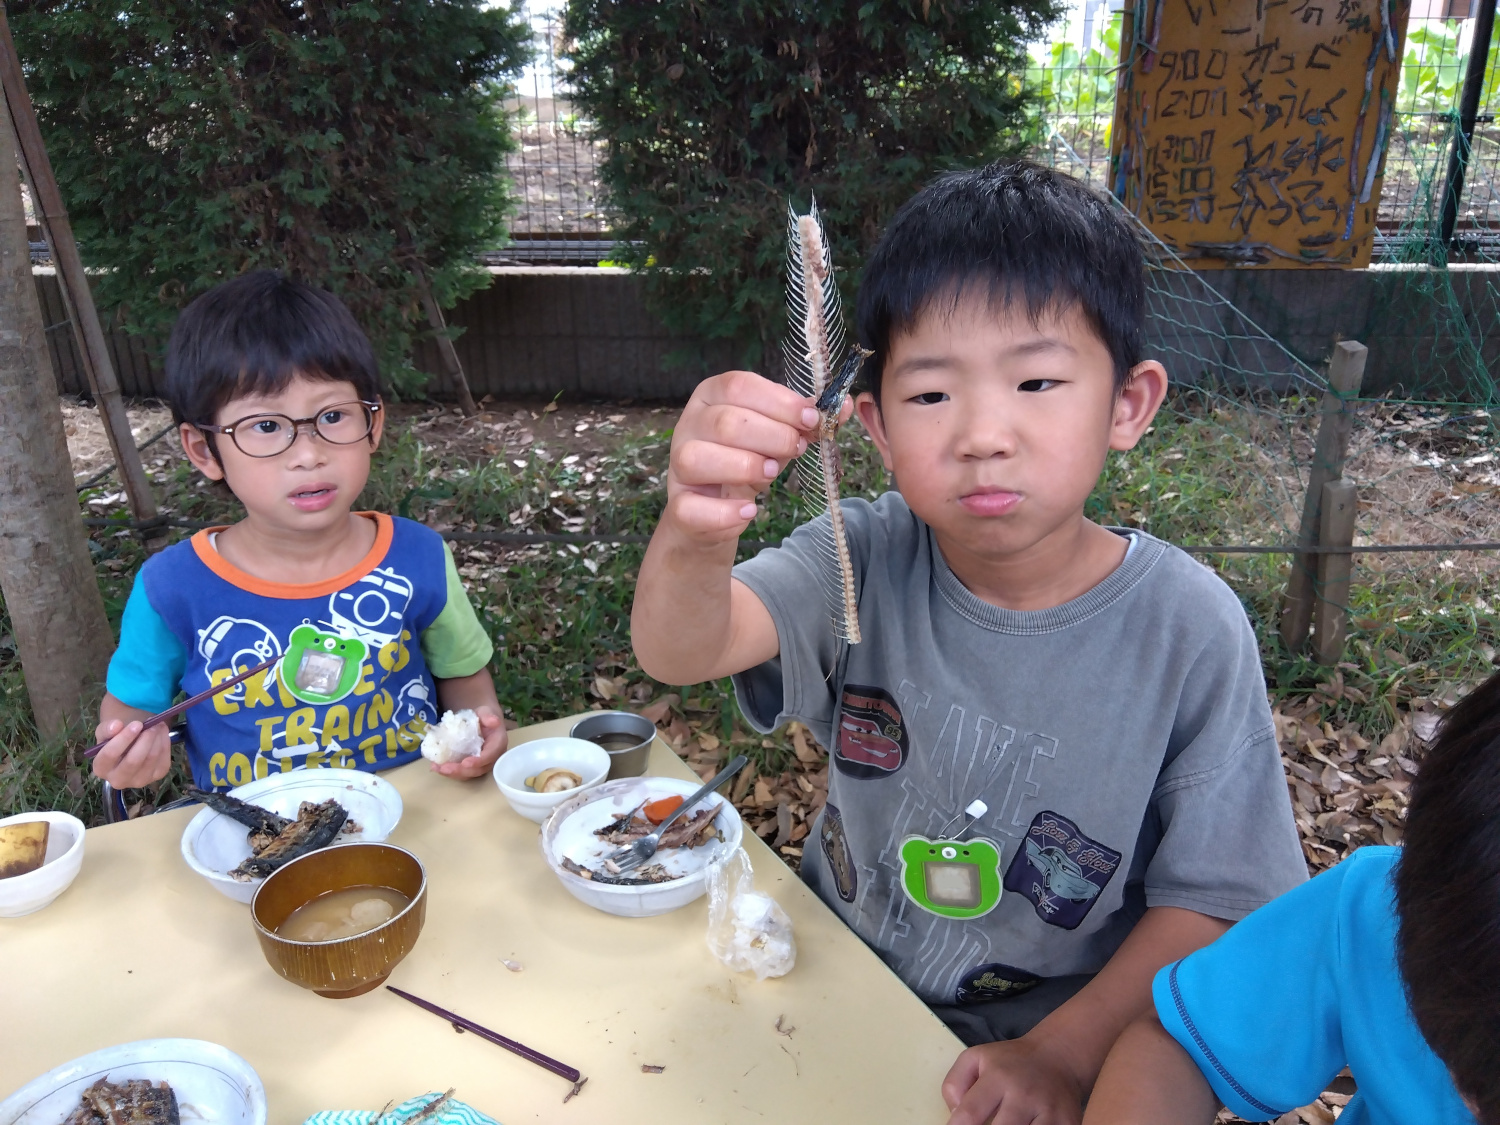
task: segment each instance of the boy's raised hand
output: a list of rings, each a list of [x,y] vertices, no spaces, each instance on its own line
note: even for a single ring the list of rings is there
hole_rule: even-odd
[[[142,730],[141,720],[103,717],[95,730],[95,741],[108,740],[93,759],[92,772],[118,790],[144,786],[165,777],[171,766],[171,745],[168,727],[164,725]]]
[[[734,541],[756,515],[755,498],[816,435],[818,415],[811,401],[785,386],[746,371],[732,371],[708,379],[698,385],[674,429],[667,482],[668,501],[665,516],[678,530],[706,544]]]

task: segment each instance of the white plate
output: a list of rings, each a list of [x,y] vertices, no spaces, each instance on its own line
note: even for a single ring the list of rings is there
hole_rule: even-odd
[[[265,1092],[258,1075],[242,1058],[214,1043],[190,1039],[158,1039],[133,1042],[104,1049],[71,1061],[28,1083],[0,1103],[0,1125],[60,1125],[78,1105],[82,1090],[105,1076],[115,1082],[132,1079],[166,1080],[175,1093],[183,1125],[265,1125],[267,1114]]]
[[[49,823],[48,840],[43,865],[38,869],[0,881],[0,917],[21,917],[41,909],[52,902],[70,885],[80,870],[85,850],[85,826],[79,819],[63,812],[48,811],[19,814],[0,820],[0,825],[44,820]]]
[[[724,839],[691,848],[661,849],[651,862],[661,864],[675,878],[663,883],[622,886],[600,883],[570,873],[561,866],[562,857],[594,870],[600,870],[603,857],[616,849],[593,833],[646,801],[672,795],[691,796],[702,783],[658,777],[641,777],[612,780],[576,796],[558,807],[544,825],[540,844],[549,865],[567,890],[584,903],[611,914],[629,917],[646,917],[670,912],[695,900],[706,892],[706,867],[720,856],[731,854],[741,845],[743,823],[731,803],[715,792],[704,798],[705,804],[717,805],[715,824]]]
[[[320,768],[272,774],[229,791],[229,795],[292,819],[303,801],[319,803],[332,797],[341,804],[362,830],[338,836],[336,844],[385,841],[398,824],[404,807],[395,787],[375,774],[354,769]],[[204,806],[188,824],[181,839],[181,851],[187,864],[229,898],[248,904],[262,881],[237,882],[227,874],[251,855],[247,826]]]

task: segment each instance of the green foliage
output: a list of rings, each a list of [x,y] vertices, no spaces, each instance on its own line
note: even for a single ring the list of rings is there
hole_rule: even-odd
[[[235,4],[197,0],[25,0],[10,4],[12,26],[43,132],[86,262],[101,269],[97,294],[103,307],[123,306],[131,330],[162,334],[185,302],[216,283],[251,268],[278,267],[340,293],[370,333],[395,387],[420,383],[408,357],[424,322],[417,276],[425,268],[440,303],[447,306],[488,282],[473,253],[499,235],[509,198],[501,166],[513,144],[500,97],[528,56],[528,30],[509,6],[489,7],[481,0],[256,0]]]
[[[1117,15],[1109,22],[1098,26],[1098,35],[1086,50],[1081,52],[1071,42],[1063,41],[1040,45],[1040,52],[1030,57],[1025,76],[1026,87],[1036,94],[1042,113],[1049,119],[1068,121],[1099,118],[1106,138],[1114,107],[1116,88],[1116,72],[1119,66],[1122,19]]]
[[[1059,13],[1053,0],[799,0],[746,0],[710,5],[691,0],[630,3],[623,0],[570,0],[565,21],[577,100],[609,147],[600,175],[619,220],[622,260],[644,272],[650,301],[669,326],[688,335],[734,340],[748,361],[764,363],[783,326],[785,227],[788,200],[804,211],[815,193],[847,288],[894,209],[937,171],[1020,151],[1029,100],[1019,79],[1026,65],[1025,45]]]

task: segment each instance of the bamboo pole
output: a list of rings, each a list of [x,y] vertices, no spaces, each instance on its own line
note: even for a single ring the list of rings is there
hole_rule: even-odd
[[[64,303],[79,346],[80,358],[99,411],[116,467],[135,520],[148,523],[161,517],[139,457],[104,334],[28,92],[5,14],[0,4],[0,81],[13,130],[12,140],[31,193],[38,220],[55,262]]]
[[[1329,385],[1320,402],[1320,421],[1297,541],[1300,548],[1315,547],[1319,542],[1323,489],[1326,484],[1340,479],[1355,418],[1349,400],[1359,394],[1367,358],[1366,346],[1355,341],[1342,341],[1335,346],[1329,369]],[[1280,635],[1289,652],[1301,651],[1310,632],[1317,597],[1318,553],[1303,550],[1294,556],[1282,607]]]

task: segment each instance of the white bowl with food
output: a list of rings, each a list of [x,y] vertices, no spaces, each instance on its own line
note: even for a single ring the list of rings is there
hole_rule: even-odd
[[[711,793],[668,828],[653,859],[634,871],[611,874],[604,859],[625,844],[654,828],[638,811],[655,802],[689,797],[701,787],[701,782],[658,777],[616,779],[577,795],[557,807],[542,829],[541,846],[546,860],[565,888],[578,900],[607,913],[625,917],[646,917],[667,913],[693,902],[707,891],[707,867],[741,847],[743,824],[732,803],[718,792]],[[673,843],[686,838],[690,846]]]
[[[327,846],[353,842],[384,842],[399,823],[404,808],[397,788],[375,774],[354,769],[320,768],[272,774],[229,791],[227,795],[287,820],[296,820],[302,804],[318,805],[331,799],[339,803],[348,819]],[[255,854],[251,840],[254,829],[226,814],[206,806],[191,819],[181,838],[181,852],[188,865],[228,898],[248,904],[265,876],[246,873],[245,867]]]
[[[23,873],[0,879],[0,917],[20,917],[43,909],[63,893],[80,871],[85,849],[85,826],[78,818],[63,812],[46,811],[25,813],[0,819],[0,830],[13,826],[45,824],[45,842],[41,865]],[[24,833],[40,846],[39,832]]]
[[[520,815],[537,823],[545,821],[554,808],[585,790],[601,784],[608,775],[611,760],[607,751],[593,742],[571,737],[548,737],[525,742],[509,749],[498,758],[491,775],[510,806]]]
[[[117,1045],[77,1058],[31,1081],[0,1102],[0,1125],[63,1125],[82,1105],[86,1093],[91,1106],[116,1109],[119,1121],[133,1119],[128,1107],[160,1106],[174,1099],[180,1121],[212,1122],[216,1125],[265,1125],[267,1114],[265,1090],[257,1074],[242,1058],[218,1044],[194,1039],[153,1039]],[[98,1113],[81,1113],[79,1117],[95,1123],[109,1120],[111,1115]]]

